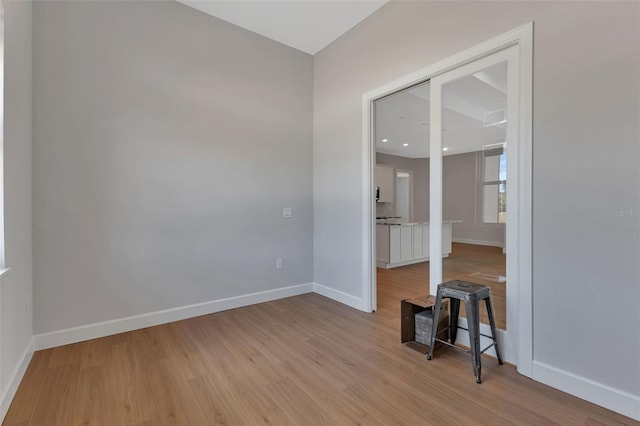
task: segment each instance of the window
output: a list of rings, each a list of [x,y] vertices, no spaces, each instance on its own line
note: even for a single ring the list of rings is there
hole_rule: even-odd
[[[482,153],[483,157],[482,164],[483,168],[482,173],[482,177],[483,223],[506,223],[506,143],[501,143],[496,145],[484,146]]]

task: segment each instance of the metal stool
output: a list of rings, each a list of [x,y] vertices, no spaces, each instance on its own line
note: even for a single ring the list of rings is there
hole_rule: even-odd
[[[497,339],[495,320],[493,315],[491,291],[487,286],[463,281],[453,280],[438,285],[436,301],[433,311],[433,326],[427,359],[431,361],[436,340],[437,341],[460,350],[464,350],[454,345],[458,327],[458,323],[460,300],[464,300],[468,326],[470,345],[470,351],[464,351],[471,354],[473,367],[477,383],[481,383],[481,354],[494,345],[499,365],[503,364]],[[451,313],[449,319],[449,326],[441,331],[449,330],[450,343],[437,337],[436,332],[441,303],[443,298],[450,298]],[[480,333],[479,312],[479,305],[481,300],[485,300],[491,331],[491,336]],[[491,344],[480,351],[480,335],[493,339]]]

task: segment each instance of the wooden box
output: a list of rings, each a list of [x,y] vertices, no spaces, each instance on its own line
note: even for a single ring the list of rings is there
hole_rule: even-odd
[[[429,347],[423,343],[416,341],[416,332],[415,328],[416,320],[415,315],[427,310],[432,310],[435,304],[435,296],[422,296],[416,298],[401,300],[401,342],[407,344],[407,346],[423,353],[427,353]],[[449,305],[449,300],[443,300],[439,317],[438,326],[438,331],[448,328],[449,315],[448,311]],[[438,337],[444,340],[448,339],[448,332],[438,333]]]

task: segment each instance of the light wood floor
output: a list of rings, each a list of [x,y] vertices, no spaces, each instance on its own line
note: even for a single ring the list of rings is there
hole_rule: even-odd
[[[490,358],[483,359],[483,383],[476,385],[468,355],[444,348],[437,351],[432,361],[399,343],[399,299],[390,299],[385,288],[379,290],[380,310],[374,314],[362,313],[316,294],[304,295],[42,351],[36,352],[5,420],[4,425],[254,425],[325,425],[394,425],[558,424],[562,425],[637,424],[631,420],[520,376],[511,365],[500,366]]]
[[[443,260],[443,280],[446,281],[455,279],[483,284],[491,288],[496,323],[498,328],[506,329],[506,282],[498,282],[492,277],[506,276],[506,257],[500,248],[457,243],[453,243],[453,247],[451,255]],[[388,309],[387,304],[392,304],[391,309],[396,309],[396,301],[422,295],[429,294],[429,261],[390,269],[377,268],[377,279],[378,309]],[[480,310],[481,322],[488,324],[488,320],[485,307],[483,302]],[[461,304],[460,316],[465,316],[464,306]]]

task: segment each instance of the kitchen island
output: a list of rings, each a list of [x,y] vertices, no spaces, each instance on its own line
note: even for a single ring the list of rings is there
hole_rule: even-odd
[[[429,222],[408,222],[389,220],[376,220],[376,266],[387,269],[422,262],[429,260],[430,242]],[[443,238],[442,257],[448,257],[452,250],[452,223],[461,222],[456,220],[443,221],[442,239]]]

